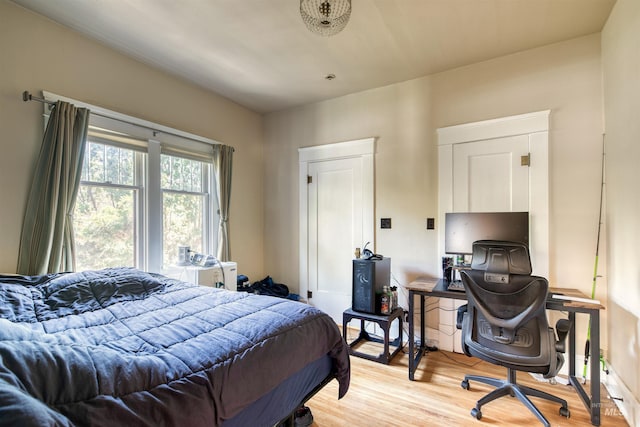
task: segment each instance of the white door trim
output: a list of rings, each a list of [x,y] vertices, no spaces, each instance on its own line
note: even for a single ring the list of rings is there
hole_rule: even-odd
[[[368,138],[310,147],[303,147],[298,149],[299,157],[299,268],[299,288],[301,297],[306,300],[308,288],[308,212],[307,208],[308,196],[307,177],[308,163],[345,158],[358,157],[362,158],[363,172],[363,177],[371,177],[371,179],[363,179],[363,242],[374,242],[374,168],[375,138]]]
[[[318,146],[304,147],[298,149],[299,155],[299,162],[302,163],[327,160],[341,158],[371,156],[372,161],[375,150],[375,138],[367,138],[363,139],[336,143],[322,145]]]
[[[550,110],[530,113],[452,126],[437,129],[439,163],[438,180],[439,223],[444,225],[445,213],[453,209],[453,144],[519,135],[528,135],[531,157],[529,202],[530,210],[530,245],[532,249],[532,256],[536,259],[535,274],[548,278],[550,269],[549,264],[549,199],[548,138]],[[439,229],[439,253],[444,256],[444,228],[442,225]]]
[[[444,145],[490,139],[548,131],[550,110],[536,112],[482,121],[450,126],[437,129],[438,139],[438,145]]]

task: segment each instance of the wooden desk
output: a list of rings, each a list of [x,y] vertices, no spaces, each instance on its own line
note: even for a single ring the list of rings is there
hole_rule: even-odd
[[[589,299],[577,289],[550,288],[548,301],[546,305],[547,309],[567,312],[571,323],[571,327],[568,338],[569,342],[569,381],[579,395],[591,417],[592,425],[599,426],[601,417],[599,352],[600,348],[600,310],[605,309],[601,304],[557,299],[552,297],[555,293],[580,298]],[[433,278],[420,278],[415,281],[403,286],[408,292],[409,306],[409,379],[413,381],[415,372],[423,355],[428,351],[425,335],[425,298],[432,297],[466,300],[465,292],[448,291],[444,280]],[[591,356],[590,369],[590,397],[576,375],[576,365],[575,352],[576,346],[575,317],[576,313],[584,313],[590,316],[590,346],[592,354],[595,354],[595,359]],[[414,315],[414,296],[419,296],[420,304],[420,342],[416,349]]]

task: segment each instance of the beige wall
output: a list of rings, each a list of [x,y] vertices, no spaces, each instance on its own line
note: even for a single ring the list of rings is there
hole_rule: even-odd
[[[553,286],[576,287],[590,294],[596,243],[600,186],[601,144],[603,128],[602,119],[601,69],[599,35],[593,35],[484,62],[433,76],[433,126],[437,127],[542,110],[551,109],[549,138],[550,202],[550,282]],[[598,292],[604,292],[605,285]]]
[[[602,33],[602,47],[604,102],[606,138],[606,191],[607,213],[605,222],[609,238],[608,255],[609,264],[608,269],[609,297],[607,308],[610,320],[609,333],[609,347],[617,350],[610,352],[611,365],[632,396],[623,396],[629,407],[635,405],[630,418],[630,425],[640,425],[640,371],[638,363],[640,348],[640,247],[637,240],[640,235],[640,196],[638,190],[640,179],[640,37],[640,3],[636,0],[618,0]]]
[[[233,193],[231,208],[231,246],[233,259],[238,262],[239,271],[254,278],[264,274],[262,251],[263,241],[263,195],[260,183],[263,175],[262,150],[262,117],[223,98],[131,59],[6,1],[0,0],[0,158],[0,272],[15,272],[22,219],[34,163],[38,153],[42,134],[42,104],[36,102],[22,103],[21,94],[26,89],[38,95],[41,89],[213,139],[235,147],[234,162]]]
[[[298,280],[298,148],[376,136],[375,177],[375,215],[377,224],[380,217],[392,217],[393,229],[376,231],[375,252],[392,257],[392,270],[397,279],[403,283],[421,273],[434,272],[437,258],[437,232],[425,229],[426,217],[437,217],[437,149],[432,143],[429,106],[430,92],[429,78],[425,78],[375,89],[296,109],[267,115],[265,125],[266,133],[265,162],[268,166],[265,181],[266,208],[265,225],[267,247],[265,261],[273,275],[297,286]]]
[[[550,152],[550,232],[550,281],[555,285],[578,288],[590,294],[595,250],[600,182],[601,135],[602,131],[600,41],[599,35],[593,35],[414,80],[272,114],[266,116],[265,160],[268,167],[265,183],[266,206],[265,217],[265,239],[277,250],[265,252],[266,263],[274,276],[283,277],[290,283],[298,282],[298,219],[297,148],[376,136],[375,180],[376,252],[392,257],[392,273],[403,284],[421,274],[439,275],[437,248],[437,232],[425,229],[425,218],[437,216],[437,155],[435,130],[439,127],[542,110],[551,109]],[[392,217],[392,230],[379,230],[379,217]],[[605,297],[606,285],[598,289],[598,297]],[[586,337],[586,325],[579,333]]]
[[[596,247],[601,181],[602,137],[603,129],[601,79],[600,36],[596,34],[491,60],[439,74],[433,76],[433,126],[438,127],[543,110],[551,109],[549,139],[549,281],[552,286],[580,289],[587,296],[591,296]],[[588,327],[586,316],[577,316],[577,354],[582,355]],[[605,242],[606,236],[603,229],[598,274],[605,276],[606,270]],[[607,294],[606,276],[598,279],[595,297],[606,302]],[[601,314],[601,347],[607,351],[607,312]],[[552,322],[559,316],[551,311]]]

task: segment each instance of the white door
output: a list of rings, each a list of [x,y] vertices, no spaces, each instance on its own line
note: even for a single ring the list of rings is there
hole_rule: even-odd
[[[453,212],[529,212],[529,170],[528,163],[523,165],[522,158],[528,158],[529,148],[529,142],[528,135],[515,136],[482,141],[457,144],[453,145]]]
[[[355,247],[362,247],[363,238],[362,227],[362,166],[360,158],[351,158],[313,163],[309,165],[308,203],[309,209],[309,277],[310,303],[331,315],[335,319],[341,319],[343,311],[351,306],[352,282],[352,263]]]
[[[300,149],[300,239],[300,290],[310,304],[329,314],[338,324],[342,324],[342,312],[351,307],[352,283],[352,262],[356,248],[361,248],[369,240],[373,245],[373,161],[374,139],[369,139]]]

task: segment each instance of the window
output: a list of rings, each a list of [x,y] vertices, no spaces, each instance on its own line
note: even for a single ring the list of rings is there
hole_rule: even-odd
[[[178,258],[177,246],[189,246],[192,250],[206,254],[209,211],[208,183],[209,165],[199,161],[167,155],[161,155],[161,180],[163,207],[163,266],[170,266]]]
[[[153,149],[147,153],[111,144],[105,136],[93,139],[90,134],[87,142],[80,185],[74,213],[74,228],[76,244],[76,269],[81,270],[120,266],[132,266],[148,269],[150,265],[160,265],[159,271],[166,273],[177,260],[179,246],[188,246],[198,253],[212,253],[212,213],[210,192],[212,175],[211,164],[201,161],[170,154],[155,154]],[[144,197],[155,198],[157,193],[161,199],[160,210],[149,208],[152,204]],[[160,233],[151,231],[153,223],[161,223]],[[153,176],[160,176],[160,182],[153,182],[148,179]],[[157,253],[161,254],[161,260],[150,259]],[[161,251],[152,250],[159,245],[163,246]]]
[[[87,142],[79,190],[73,219],[76,245],[76,269],[81,270],[120,266],[129,266],[166,272],[177,262],[178,246],[189,246],[192,250],[202,253],[212,253],[212,199],[209,194],[212,183],[211,164],[201,161],[170,154],[153,154],[158,150],[150,150],[146,153],[136,149],[113,145],[104,137],[92,138],[90,134]],[[161,209],[151,209],[148,198],[161,197]],[[160,176],[160,182],[149,181],[151,176]],[[153,224],[161,224],[160,230],[152,232]],[[153,260],[154,254],[161,254],[161,260]],[[152,250],[159,245],[162,251]],[[159,264],[160,268],[148,268]]]
[[[82,169],[81,182],[76,201],[73,223],[76,240],[76,266],[77,270],[95,269],[113,266],[140,266],[139,254],[140,244],[137,238],[141,224],[140,223],[142,179],[141,169],[146,155],[134,151],[88,140]]]

